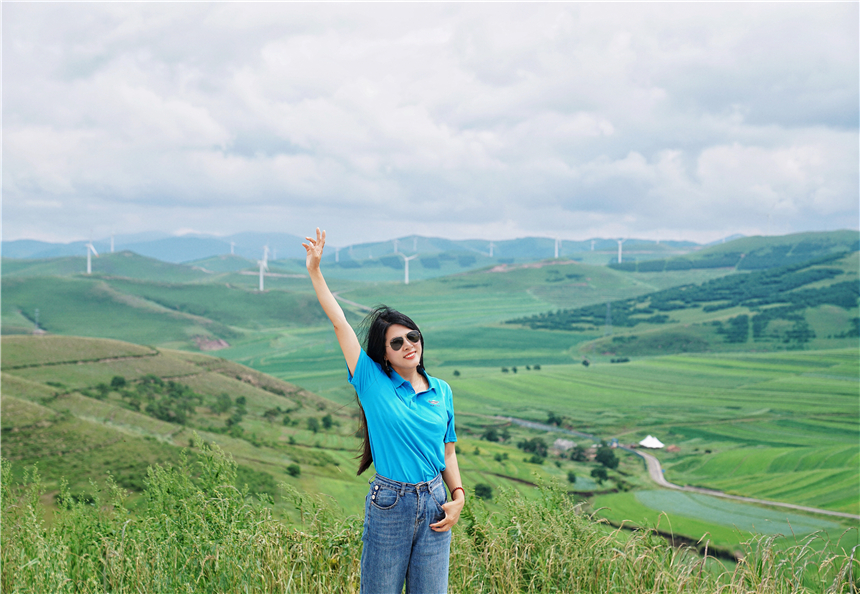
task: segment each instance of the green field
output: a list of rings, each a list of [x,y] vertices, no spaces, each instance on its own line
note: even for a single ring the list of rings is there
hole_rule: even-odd
[[[711,547],[719,547],[731,550],[738,550],[738,544],[747,541],[757,534],[782,537],[788,543],[816,532],[833,543],[841,542],[842,546],[849,549],[860,542],[856,525],[852,529],[850,523],[833,521],[822,516],[814,517],[777,508],[770,508],[723,499],[702,494],[663,490],[642,490],[636,492],[601,495],[594,498],[592,506],[599,511],[599,515],[617,523],[628,522],[635,526],[658,528],[663,532],[690,537],[694,540],[708,541]]]
[[[668,321],[613,327],[612,335],[604,337],[605,302],[635,300],[641,310],[667,301],[656,292],[723,279],[728,283],[761,277],[756,269],[731,277],[732,267],[633,272],[560,259],[500,265],[477,257],[468,267],[445,257],[404,287],[394,263],[331,269],[330,285],[342,300],[350,322],[357,325],[367,307],[382,302],[408,313],[420,324],[426,340],[428,371],[452,384],[456,400],[460,454],[465,483],[518,489],[527,499],[536,496],[535,482],[557,480],[572,494],[614,502],[613,520],[657,517],[659,507],[680,503],[635,493],[651,489],[640,459],[627,454],[602,486],[589,476],[594,463],[551,457],[543,464],[528,463],[516,442],[539,435],[550,443],[564,432],[543,433],[511,426],[509,441],[494,444],[480,439],[485,427],[503,425],[496,415],[544,422],[549,412],[563,416],[569,428],[629,444],[651,434],[681,450],[657,452],[669,481],[732,493],[856,514],[860,513],[860,410],[860,351],[851,329],[858,316],[858,305],[842,301],[793,310],[792,318],[772,320],[761,338],[729,343],[726,330],[739,315],[754,316],[780,304],[749,303],[706,311],[702,304],[667,310]],[[79,274],[83,258],[25,262],[4,260],[2,284],[3,450],[18,468],[39,461],[55,494],[61,476],[74,477],[73,488],[82,493],[108,469],[127,487],[139,493],[144,467],[155,462],[174,463],[194,432],[228,450],[238,462],[240,479],[271,495],[280,481],[330,498],[345,512],[360,513],[367,477],[354,477],[356,395],[346,381],[343,358],[298,260],[273,261],[264,293],[257,292],[257,275],[241,259],[225,257],[189,266],[168,265],[122,253],[105,256],[92,276]],[[181,423],[154,416],[132,392],[100,388],[118,375],[137,387],[150,373],[195,395],[188,419]],[[693,497],[679,521],[683,534],[696,538],[709,529],[731,548],[742,536],[716,520],[719,508]],[[845,248],[847,239],[837,233],[830,248],[825,236],[772,244],[750,237],[748,247],[762,265],[777,257]],[[578,331],[539,329],[504,322],[551,311],[596,307],[593,323]],[[838,282],[860,283],[858,251],[810,269],[839,269],[828,278],[791,286],[786,295],[825,289]],[[815,336],[797,345],[783,340],[804,323]],[[198,354],[198,349],[219,340],[228,344],[212,357]],[[307,422],[331,414],[333,426],[313,432]],[[16,336],[32,332],[36,308],[47,337]],[[216,413],[216,399],[228,393],[232,408]],[[739,247],[730,243],[709,249],[717,255]],[[240,409],[235,399],[244,398],[238,423],[227,424]],[[759,512],[732,508],[739,518]],[[288,465],[299,464],[300,476],[288,474]],[[621,353],[633,361],[611,363]],[[278,513],[293,513],[278,500]],[[569,471],[578,477],[575,484],[566,483]]]
[[[2,412],[3,456],[14,463],[16,477],[29,465],[38,464],[52,498],[65,477],[74,493],[85,494],[91,491],[90,481],[102,482],[110,472],[121,487],[140,493],[148,465],[178,463],[181,449],[189,447],[195,432],[208,442],[217,443],[233,456],[239,466],[239,478],[256,491],[278,496],[277,484],[286,483],[310,493],[321,493],[345,513],[360,513],[371,470],[362,477],[355,477],[357,441],[354,436],[356,407],[339,405],[296,386],[223,359],[168,349],[154,349],[115,341],[57,336],[11,336],[3,338]],[[539,480],[566,480],[569,469],[586,478],[590,468],[578,463],[536,465],[523,462],[523,454],[511,444],[490,444],[468,437],[482,425],[464,414],[460,427],[463,477],[470,484],[485,482],[498,489],[504,486],[521,490],[527,498],[538,496],[530,485]],[[159,398],[141,398],[136,390],[153,377],[177,384],[196,396],[186,421],[178,422],[147,406],[156,404]],[[243,399],[241,419],[230,429],[229,418],[239,409],[238,400]],[[585,478],[572,490],[591,491],[594,484]],[[290,514],[296,512],[276,497],[278,513]],[[225,393],[230,404],[223,410],[215,410],[218,398]],[[127,385],[115,389],[112,382],[119,375]],[[290,475],[289,468],[294,463],[300,468],[300,476]],[[503,462],[494,461],[494,455],[503,452],[509,454]],[[315,431],[308,426],[311,419],[321,426]],[[325,415],[331,417],[331,427],[325,427]],[[515,438],[524,432],[513,430]]]

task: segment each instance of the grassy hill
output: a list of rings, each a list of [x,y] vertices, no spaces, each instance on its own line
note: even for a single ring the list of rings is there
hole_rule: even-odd
[[[799,264],[714,279],[698,285],[683,285],[629,299],[614,301],[608,306],[596,305],[582,308],[552,311],[534,316],[509,320],[509,324],[526,326],[536,330],[563,330],[575,335],[592,336],[602,329],[606,332],[606,318],[610,315],[612,336],[593,340],[582,352],[610,356],[644,356],[663,353],[751,350],[777,350],[807,348],[835,348],[857,345],[860,255],[857,251],[827,256]]]
[[[158,350],[115,341],[55,336],[3,338],[3,457],[16,462],[19,471],[27,464],[38,463],[47,481],[56,488],[61,477],[67,478],[74,492],[87,492],[89,479],[103,480],[109,470],[122,487],[140,491],[149,464],[178,462],[180,448],[188,448],[193,430],[208,440],[220,442],[239,462],[239,477],[258,489],[274,495],[276,481],[294,480],[286,470],[291,463],[322,469],[307,474],[332,475],[340,463],[349,463],[353,446],[350,417],[337,412],[333,404],[297,387],[221,359],[175,351]],[[335,424],[317,436],[307,428],[307,418],[320,419],[328,414]],[[327,452],[307,446],[316,442],[327,445]]]
[[[4,458],[13,462],[18,478],[28,465],[38,464],[52,498],[58,491],[61,479],[67,479],[75,496],[87,497],[93,491],[89,481],[103,482],[109,472],[121,487],[140,493],[150,464],[178,464],[181,450],[191,447],[194,432],[207,442],[218,444],[237,461],[240,484],[247,483],[252,491],[277,496],[276,484],[285,483],[307,493],[324,493],[349,513],[361,511],[367,477],[355,477],[357,442],[355,435],[357,407],[336,404],[296,386],[235,363],[209,356],[99,339],[58,336],[9,336],[2,338],[2,433]],[[463,438],[463,473],[474,484],[481,481],[485,457],[506,452],[503,468],[491,468],[494,484],[522,487],[535,481],[534,470],[545,480],[564,478],[570,469],[587,476],[587,466],[574,462],[543,468],[523,462],[512,444],[479,444],[485,455],[474,455],[479,440],[469,437],[483,426],[466,415],[458,425]],[[280,513],[288,514],[294,511],[278,499]],[[593,489],[595,485],[586,479],[581,490]],[[515,436],[525,433],[514,429]]]
[[[532,485],[555,480],[594,502],[613,522],[631,518],[641,525],[656,525],[662,513],[668,513],[676,533],[696,540],[710,530],[711,546],[727,553],[736,549],[752,526],[737,531],[697,514],[713,507],[707,498],[683,509],[667,508],[666,498],[637,494],[650,491],[640,459],[625,453],[605,484],[591,478],[594,463],[552,455],[536,464],[517,444],[537,437],[550,444],[565,432],[525,430],[495,417],[505,414],[543,422],[550,412],[565,418],[564,424],[607,438],[636,441],[649,432],[682,448],[678,453],[660,452],[669,480],[719,488],[732,492],[856,513],[857,454],[856,449],[856,351],[700,358],[670,357],[618,365],[543,365],[539,370],[521,361],[518,372],[478,367],[432,370],[451,384],[456,396],[459,460],[466,485],[489,484],[496,494],[512,488],[528,500],[542,496]],[[193,448],[193,433],[225,449],[238,463],[238,483],[274,497],[276,513],[290,517],[296,513],[277,485],[284,482],[304,493],[322,493],[340,513],[360,513],[367,477],[355,477],[355,405],[325,399],[299,387],[226,360],[198,354],[97,339],[56,336],[6,336],[2,343],[2,417],[3,454],[20,480],[27,465],[38,464],[47,486],[44,502],[53,506],[63,477],[70,481],[71,495],[83,501],[94,495],[91,480],[100,485],[109,471],[122,488],[142,493],[148,465],[181,463],[180,450]],[[792,514],[771,517],[772,530],[786,533],[788,520],[798,534],[821,529],[836,541],[846,522]],[[759,508],[738,503],[721,512],[727,518],[756,518]],[[507,435],[506,441],[487,441],[489,427]],[[490,511],[500,509],[501,501],[488,503]],[[576,438],[586,448],[594,442]],[[144,504],[133,496],[132,507]]]
[[[635,273],[566,259],[500,263],[402,285],[402,272],[389,267],[392,282],[352,280],[327,276],[354,324],[367,307],[382,301],[413,316],[426,337],[428,370],[452,384],[457,399],[461,465],[466,482],[519,489],[527,499],[537,497],[531,483],[557,479],[574,492],[593,495],[596,506],[611,501],[613,522],[635,512],[637,521],[655,523],[664,511],[695,541],[707,528],[724,547],[736,546],[742,536],[725,525],[758,514],[754,506],[723,508],[696,499],[677,501],[639,493],[650,490],[640,459],[626,455],[602,486],[589,476],[594,464],[556,458],[532,464],[515,443],[538,436],[551,443],[564,432],[539,433],[509,426],[494,415],[510,415],[543,422],[550,411],[566,416],[571,427],[628,442],[651,433],[682,448],[679,454],[660,453],[669,480],[837,510],[856,511],[857,368],[858,256],[856,252],[775,269],[692,268]],[[270,494],[281,480],[305,492],[329,494],[345,511],[359,513],[367,480],[354,477],[354,392],[345,381],[343,358],[298,261],[275,261],[262,294],[254,270],[203,271],[185,267],[159,269],[149,261],[122,256],[135,265],[125,275],[40,275],[3,263],[3,449],[18,467],[42,458],[49,466],[50,498],[57,492],[59,476],[75,477],[74,492],[86,496],[89,482],[109,471],[139,493],[144,468],[155,461],[175,462],[194,431],[228,450],[239,463],[240,479]],[[683,506],[688,514],[723,513],[723,525],[670,512]],[[512,432],[506,443],[480,439],[489,427]],[[32,332],[36,307],[47,336],[9,336]],[[308,420],[331,415],[331,426],[313,431]],[[613,335],[603,337],[607,302],[611,302]],[[290,390],[298,390],[314,403],[301,406]],[[215,345],[220,359],[196,353]],[[75,338],[70,335],[108,338],[116,341]],[[279,513],[293,513],[278,499]],[[679,352],[700,353],[666,357],[656,355]],[[297,463],[298,478],[287,470]],[[567,484],[568,471],[579,477]],[[127,384],[111,385],[116,376]]]
[[[684,256],[667,259],[653,259],[640,263],[635,257],[620,264],[616,261],[610,264],[613,268],[630,272],[661,272],[669,270],[720,268],[731,268],[741,271],[783,267],[798,264],[837,253],[857,251],[860,247],[860,232],[848,230],[828,232],[811,232],[778,236],[759,236],[739,238],[723,244],[713,245]]]
[[[106,253],[97,258],[92,257],[92,277],[119,277],[137,279],[144,279],[155,282],[172,282],[187,283],[205,280],[212,275],[197,267],[186,265],[169,263],[139,255],[130,251],[122,251],[114,253]],[[27,260],[2,258],[2,270],[4,278],[28,277],[62,277],[86,275],[86,256]]]

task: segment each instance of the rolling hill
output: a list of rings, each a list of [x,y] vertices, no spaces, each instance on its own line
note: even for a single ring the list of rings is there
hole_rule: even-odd
[[[534,330],[562,330],[576,335],[612,332],[612,336],[597,339],[584,348],[584,352],[618,356],[637,356],[669,353],[744,350],[777,350],[811,348],[834,348],[854,346],[857,342],[860,253],[855,251],[838,253],[795,264],[713,279],[698,285],[684,285],[602,305],[546,312],[538,315],[509,320],[508,324],[530,327]]]

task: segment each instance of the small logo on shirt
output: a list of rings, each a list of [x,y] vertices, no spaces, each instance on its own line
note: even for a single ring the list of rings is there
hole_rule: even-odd
[[[429,404],[433,406],[437,406],[439,405],[439,401],[435,400],[429,400],[428,403]]]

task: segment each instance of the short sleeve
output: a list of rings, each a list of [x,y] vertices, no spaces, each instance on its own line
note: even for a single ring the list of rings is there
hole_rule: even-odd
[[[452,391],[446,382],[441,382],[444,387],[444,397],[447,413],[447,426],[443,442],[447,443],[456,442],[457,438],[455,430],[455,420]]]
[[[360,352],[354,373],[350,373],[348,367],[347,368],[349,383],[354,386],[360,398],[366,391],[368,387],[373,385],[379,380],[379,375],[383,373],[379,365],[370,358],[363,349]]]

